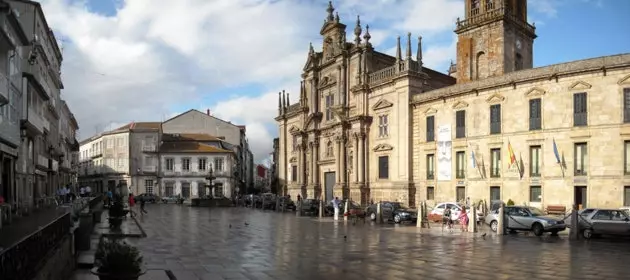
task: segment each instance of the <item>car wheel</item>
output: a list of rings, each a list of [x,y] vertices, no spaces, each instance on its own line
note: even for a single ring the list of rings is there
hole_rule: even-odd
[[[490,227],[493,232],[497,232],[498,228],[498,221],[495,220],[490,223]]]
[[[542,236],[544,232],[544,230],[541,224],[537,223],[535,223],[532,227],[532,229],[533,233],[537,236]]]
[[[394,221],[395,223],[399,223],[401,222],[401,218],[399,214],[396,214],[394,217]]]
[[[370,212],[370,219],[373,221],[377,220],[376,219],[376,213],[372,212],[371,214]]]
[[[588,229],[584,229],[582,232],[583,237],[588,240],[589,238],[590,240],[593,236],[593,232],[592,229],[586,228]]]

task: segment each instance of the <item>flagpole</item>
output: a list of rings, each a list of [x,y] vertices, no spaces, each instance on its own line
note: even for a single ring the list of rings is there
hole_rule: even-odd
[[[471,153],[473,156],[473,162],[475,165],[476,169],[477,169],[481,179],[484,179],[483,174],[482,174],[475,156],[474,149],[470,143],[468,143],[468,145],[471,149]]]

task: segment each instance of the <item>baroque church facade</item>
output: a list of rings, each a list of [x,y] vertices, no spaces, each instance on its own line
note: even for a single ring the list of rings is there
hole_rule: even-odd
[[[279,128],[278,155],[278,181],[284,194],[329,200],[335,197],[346,198],[365,204],[371,201],[398,201],[413,207],[420,199],[431,202],[473,200],[501,200],[542,207],[549,205],[607,206],[612,207],[630,204],[630,55],[626,54],[589,59],[537,68],[533,68],[533,44],[536,37],[535,28],[527,22],[527,1],[505,0],[466,0],[466,17],[457,20],[455,31],[458,36],[456,64],[452,64],[447,75],[425,67],[422,62],[422,38],[398,37],[396,55],[392,57],[374,49],[370,42],[369,26],[363,27],[358,16],[353,29],[352,42],[346,39],[346,28],[329,2],[325,22],[320,32],[324,42],[320,53],[310,46],[303,74],[297,103],[291,104],[288,93],[279,92],[279,112],[276,118]]]

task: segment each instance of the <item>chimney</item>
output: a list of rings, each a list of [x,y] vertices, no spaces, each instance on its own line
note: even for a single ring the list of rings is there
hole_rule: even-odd
[[[210,116],[210,109],[207,109],[207,115]]]

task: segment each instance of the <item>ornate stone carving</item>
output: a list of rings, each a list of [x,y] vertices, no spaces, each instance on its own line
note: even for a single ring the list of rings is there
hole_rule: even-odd
[[[494,94],[492,95],[486,99],[487,102],[492,104],[495,103],[500,103],[504,101],[505,99],[505,97],[499,94]]]
[[[583,81],[578,81],[571,84],[568,89],[572,91],[583,90],[589,89],[593,86],[592,85]]]
[[[380,152],[389,151],[393,150],[393,147],[391,145],[387,144],[383,143],[385,144],[380,144],[376,145],[373,149],[374,152]]]
[[[525,97],[531,98],[535,97],[539,97],[545,94],[546,92],[545,90],[538,87],[533,87],[525,93]]]
[[[298,127],[294,126],[293,126],[289,129],[289,133],[293,135],[300,133],[300,129]]]
[[[381,99],[375,103],[372,107],[373,110],[375,111],[385,109],[393,106],[393,103],[392,103],[385,99]]]
[[[467,107],[470,105],[466,102],[462,101],[458,101],[451,107],[454,109],[462,109]]]
[[[291,163],[296,163],[297,162],[297,158],[295,157],[291,157],[289,161]]]
[[[424,114],[427,115],[432,115],[437,113],[437,110],[433,108],[427,108],[429,109],[425,110]]]
[[[625,76],[618,81],[618,84],[621,85],[625,85],[630,84],[630,74],[629,74]]]

